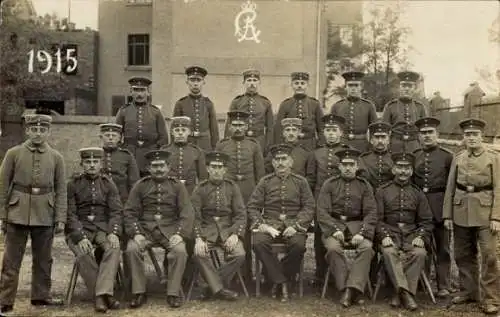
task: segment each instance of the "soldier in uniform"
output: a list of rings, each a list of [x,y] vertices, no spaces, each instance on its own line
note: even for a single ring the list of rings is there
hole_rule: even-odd
[[[285,100],[280,104],[276,118],[276,123],[274,127],[274,143],[278,144],[283,142],[282,136],[283,128],[281,123],[284,118],[297,118],[302,119],[302,130],[300,136],[300,143],[310,151],[316,148],[318,138],[321,134],[321,121],[323,114],[319,101],[316,99],[307,95],[307,90],[309,82],[309,73],[305,72],[295,72],[291,74],[291,86],[294,92],[293,96]]]
[[[417,150],[413,153],[415,156],[415,169],[413,177],[414,182],[425,194],[428,200],[433,216],[434,225],[432,234],[434,238],[437,263],[435,263],[436,267],[436,277],[439,297],[444,297],[449,295],[450,283],[450,277],[449,275],[451,262],[449,246],[449,237],[450,233],[444,226],[442,216],[442,211],[445,190],[448,177],[453,156],[452,152],[439,146],[437,141],[438,137],[437,127],[441,124],[437,118],[427,117],[416,121],[415,124],[419,130],[420,143],[422,144],[422,149]]]
[[[369,125],[369,139],[371,147],[371,151],[361,154],[359,161],[360,170],[360,174],[363,178],[367,179],[375,190],[385,183],[391,181],[394,177],[392,173],[393,162],[389,150],[389,146],[391,130],[391,126],[384,122],[375,122]]]
[[[362,97],[363,84],[362,79],[365,73],[353,71],[344,73],[341,75],[345,80],[345,85],[347,93],[347,97],[338,101],[332,106],[331,113],[332,114],[344,117],[346,120],[344,131],[344,137],[346,144],[357,149],[362,152],[365,152],[369,150],[369,145],[367,133],[369,125],[377,120],[377,115],[374,103]]]
[[[132,293],[134,297],[130,304],[131,309],[142,306],[146,301],[146,280],[143,252],[149,247],[164,247],[168,261],[167,284],[167,303],[174,308],[180,307],[183,303],[183,299],[180,294],[182,277],[184,272],[188,256],[184,240],[191,237],[194,223],[194,212],[185,186],[174,178],[168,176],[169,168],[168,160],[170,152],[161,150],[147,152],[145,157],[149,162],[150,175],[143,178],[134,185],[125,206],[125,228],[127,236],[131,238],[128,242],[125,254],[125,258],[131,271]]]
[[[247,216],[246,209],[239,189],[235,182],[224,178],[229,158],[226,154],[219,152],[208,152],[207,157],[207,169],[210,177],[198,185],[191,196],[192,204],[196,214],[194,231],[196,240],[194,251],[194,258],[198,265],[201,273],[207,283],[211,294],[218,298],[233,300],[237,298],[237,293],[228,289],[231,281],[245,261],[245,251],[243,244],[245,236]],[[209,254],[209,249],[219,247],[224,250],[226,262],[217,270],[212,263]]]
[[[391,153],[398,153],[402,152],[411,153],[419,149],[420,148],[419,135],[419,131],[415,124],[401,121],[396,123],[392,127],[391,132],[391,136],[389,149]]]
[[[186,83],[189,89],[189,94],[176,102],[173,112],[173,117],[182,116],[187,116],[193,119],[193,125],[189,138],[189,142],[196,145],[205,151],[213,150],[219,140],[219,128],[214,103],[207,97],[202,95],[202,89],[205,83],[205,78],[207,74],[207,70],[199,66],[189,66],[185,71],[187,78]]]
[[[67,185],[68,201],[68,214],[66,230],[68,248],[75,254],[80,273],[88,289],[95,297],[95,311],[100,312],[105,312],[109,309],[118,309],[120,304],[113,298],[115,278],[119,267],[121,254],[119,237],[122,231],[122,216],[123,206],[120,199],[118,188],[110,178],[101,173],[101,169],[104,152],[102,148],[83,148],[79,150],[80,154],[83,173],[74,175]],[[103,250],[103,255],[99,265],[93,255],[93,247]]]
[[[270,100],[266,97],[258,93],[258,91],[260,84],[260,71],[251,69],[243,72],[243,84],[245,89],[245,93],[234,98],[230,104],[229,111],[249,112],[248,127],[246,134],[249,137],[257,139],[262,151],[266,150],[268,146],[272,143],[273,123],[274,116]],[[224,135],[226,139],[230,137],[230,120],[227,120],[226,123]]]
[[[129,80],[131,87],[132,103],[126,105],[120,108],[116,116],[116,123],[122,125],[123,129],[125,147],[135,156],[141,177],[147,175],[147,163],[144,157],[146,152],[157,149],[168,144],[168,134],[164,118],[160,110],[149,101],[150,95],[149,86],[153,83],[149,79],[141,77],[134,77]]]
[[[266,272],[273,284],[271,291],[272,296],[275,297],[278,286],[281,285],[282,301],[289,300],[287,283],[294,280],[298,271],[306,249],[307,230],[313,219],[315,208],[315,201],[306,178],[291,172],[293,161],[290,155],[292,147],[285,144],[278,144],[270,148],[273,158],[274,173],[267,175],[260,180],[248,202],[247,209],[253,234],[253,249],[258,260],[262,262]],[[277,255],[272,252],[271,243],[286,243],[287,252],[284,258],[279,262]]]
[[[338,289],[343,292],[340,302],[343,307],[349,307],[359,294],[363,294],[368,280],[371,261],[375,253],[373,249],[373,239],[377,222],[377,213],[376,204],[372,187],[365,179],[355,176],[358,169],[358,158],[361,153],[355,149],[347,149],[336,152],[340,161],[339,165],[340,175],[333,176],[324,183],[317,200],[317,215],[318,223],[323,233],[323,240],[327,253],[326,257]],[[344,252],[345,249],[355,250],[355,256],[352,264],[348,266],[348,261]]]
[[[205,163],[205,155],[203,150],[196,145],[188,142],[191,131],[192,123],[191,118],[184,116],[173,117],[171,123],[172,138],[173,142],[169,145],[163,148],[171,153],[169,158],[170,170],[169,175],[177,179],[184,184],[189,194],[193,191],[195,185],[200,181],[207,178],[207,173]]]
[[[306,177],[309,183],[315,198],[317,198],[324,182],[331,177],[339,174],[338,165],[338,158],[335,154],[336,151],[350,147],[341,143],[341,139],[345,122],[345,118],[334,115],[326,115],[322,117],[323,127],[323,135],[325,139],[325,144],[317,149],[309,156],[306,171]],[[321,229],[315,220],[315,229],[314,242],[316,266],[316,279],[320,284],[323,280],[327,269],[327,263],[325,258],[326,254],[326,250],[322,241],[322,236]]]
[[[282,133],[284,141],[284,143],[291,145],[294,148],[290,154],[293,160],[292,172],[298,174],[302,176],[306,176],[306,170],[308,159],[310,154],[310,150],[309,150],[299,142],[299,136],[302,130],[302,119],[298,118],[285,118],[281,120]],[[272,165],[272,155],[268,153],[265,159],[265,170],[266,174],[272,173],[274,169]]]
[[[482,137],[486,122],[476,119],[465,119],[458,124],[463,132],[463,137],[466,150],[459,152],[452,162],[446,188],[443,211],[444,224],[446,228],[454,230],[455,259],[459,270],[460,279],[465,290],[464,293],[452,299],[453,304],[478,301],[485,314],[497,314],[499,302],[498,281],[498,270],[496,253],[497,247],[497,236],[500,229],[500,182],[497,178],[500,172],[500,160],[498,155],[495,151],[486,149],[482,141]],[[481,251],[481,277],[479,273],[477,260],[478,246]]]
[[[424,268],[427,254],[426,248],[429,244],[429,240],[432,229],[432,213],[424,193],[411,182],[414,162],[414,156],[410,153],[394,153],[392,157],[394,164],[393,168],[394,180],[380,187],[376,194],[377,208],[379,213],[377,233],[386,272],[394,287],[395,293],[390,305],[398,307],[401,299],[405,308],[409,310],[416,310],[418,306],[414,297],[416,293],[420,275]]]
[[[0,219],[2,231],[5,235],[2,268],[0,280],[0,312],[5,313],[13,310],[19,278],[19,271],[25,251],[28,237],[30,235],[33,259],[31,289],[31,304],[35,306],[54,305],[59,305],[63,302],[50,298],[52,258],[52,245],[54,233],[63,233],[67,215],[67,195],[64,160],[61,154],[48,145],[47,140],[49,135],[52,118],[46,115],[30,115],[25,117],[27,140],[21,144],[10,148],[6,153],[0,168]]]
[[[123,204],[127,201],[128,194],[135,183],[139,178],[139,172],[135,158],[127,149],[120,148],[119,145],[122,138],[122,126],[117,124],[108,123],[100,125],[100,137],[102,142],[102,146],[104,150],[104,155],[102,165],[102,172],[112,178],[113,181],[118,188],[121,200]]]

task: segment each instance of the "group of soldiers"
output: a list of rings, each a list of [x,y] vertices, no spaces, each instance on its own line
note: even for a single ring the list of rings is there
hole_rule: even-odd
[[[32,242],[33,265],[31,305],[57,305],[62,303],[50,297],[53,234],[64,232],[69,249],[74,253],[80,274],[94,297],[97,313],[119,308],[120,304],[114,296],[114,284],[122,257],[132,296],[129,307],[138,308],[147,302],[146,277],[143,252],[158,247],[165,249],[164,269],[166,274],[167,302],[171,307],[181,307],[184,300],[182,285],[187,265],[191,259],[205,281],[203,296],[233,301],[239,297],[230,284],[237,273],[252,277],[251,250],[261,263],[272,296],[287,302],[305,253],[307,232],[313,230],[317,281],[322,284],[327,274],[332,274],[340,294],[340,304],[345,307],[353,306],[371,281],[370,275],[381,263],[394,290],[391,305],[414,310],[418,308],[415,296],[420,276],[431,254],[435,254],[437,296],[450,297],[450,230],[454,231],[455,259],[459,268],[462,290],[451,298],[454,304],[477,301],[486,314],[498,312],[498,278],[495,241],[500,226],[499,157],[482,143],[485,121],[467,118],[460,123],[466,149],[455,155],[438,145],[438,119],[427,116],[425,106],[413,97],[419,74],[407,71],[400,73],[400,96],[386,105],[381,120],[377,119],[374,103],[361,97],[363,72],[345,72],[347,96],[334,105],[330,114],[324,115],[317,100],[307,95],[308,72],[291,73],[291,86],[295,94],[281,103],[275,119],[270,100],[259,94],[260,72],[251,69],[243,73],[244,94],[234,98],[229,108],[224,138],[220,141],[214,103],[201,92],[208,72],[198,65],[186,68],[189,95],[176,102],[169,130],[159,109],[150,103],[150,79],[137,77],[130,79],[132,102],[118,110],[115,123],[101,124],[100,130],[102,146],[79,149],[81,170],[66,180],[63,156],[47,144],[52,117],[36,114],[25,117],[27,141],[8,150],[0,168],[0,218],[5,236],[5,250],[0,281],[0,308],[2,313],[13,311],[19,276],[19,270],[29,234]],[[218,249],[224,252],[225,263],[218,269],[211,260],[210,253]],[[281,260],[272,250],[276,242],[285,245],[285,255]],[[482,262],[480,279],[477,260],[479,244]],[[348,260],[346,250],[354,251],[353,259]]]

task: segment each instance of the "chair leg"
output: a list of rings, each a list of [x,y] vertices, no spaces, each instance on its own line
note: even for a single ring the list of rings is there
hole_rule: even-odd
[[[303,292],[304,286],[303,288],[303,283],[304,277],[303,279],[304,271],[304,260],[302,260],[300,264],[299,275],[299,297],[302,298],[303,296]]]
[[[199,277],[199,270],[196,266],[193,271],[193,275],[189,285],[188,291],[186,299],[186,301],[189,301],[191,298],[192,291],[194,287],[194,285],[196,281]]]
[[[431,285],[429,280],[426,274],[422,270],[421,277],[421,278],[424,284],[425,288],[427,291],[433,303],[436,304],[436,300],[434,294],[433,294]]]
[[[324,284],[322,289],[321,298],[324,300],[327,289],[329,281],[330,273],[330,268],[328,267],[327,271],[324,278]]]
[[[77,262],[76,261],[74,262],[72,270],[66,294],[65,303],[68,307],[71,303],[73,297],[76,286],[77,278],[78,280],[79,271]]]
[[[367,285],[368,291],[370,298],[373,298],[373,288],[370,281],[368,281]]]
[[[147,251],[150,258],[154,267],[156,273],[161,282],[162,281],[164,280],[164,274],[161,268],[155,255],[153,250],[150,247]]]
[[[255,261],[256,273],[255,271],[256,279],[256,297],[260,297],[261,271],[261,265],[260,260],[256,257],[255,256]]]
[[[241,268],[239,271],[238,269],[237,276],[243,291],[245,295],[245,297],[249,298],[249,294],[246,286],[245,281],[241,273]]]
[[[373,291],[372,301],[375,302],[383,280],[385,274],[383,268],[380,268],[378,273],[377,275],[377,279],[374,292]]]

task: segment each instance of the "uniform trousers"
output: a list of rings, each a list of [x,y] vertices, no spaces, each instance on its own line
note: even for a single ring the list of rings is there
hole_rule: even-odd
[[[96,296],[107,295],[113,295],[114,291],[114,285],[120,262],[121,248],[111,248],[110,244],[107,240],[105,232],[100,231],[96,235],[93,241],[90,241],[99,249],[101,249],[101,256],[99,265],[92,253],[83,253],[79,247],[70,240],[67,240],[68,248],[74,253],[80,274],[88,290]]]
[[[241,241],[239,241],[233,250],[224,252],[225,263],[218,269],[215,268],[208,253],[205,257],[194,255],[193,258],[198,266],[201,274],[213,294],[215,294],[220,291],[224,287],[228,287],[234,276],[245,262],[245,250]],[[208,248],[211,249],[217,247],[223,247],[223,244],[219,239],[217,243],[208,243]]]
[[[297,233],[290,237],[289,238],[279,237],[273,239],[270,234],[261,232],[253,232],[253,248],[258,261],[259,259],[262,263],[267,275],[273,283],[278,284],[284,283],[288,281],[292,281],[300,269],[300,265],[303,259],[306,248],[306,234]],[[281,262],[278,258],[277,254],[273,252],[272,245],[274,243],[284,243],[286,246],[286,253]]]
[[[329,265],[331,273],[335,278],[337,289],[342,291],[347,287],[356,289],[361,293],[363,293],[369,278],[370,267],[371,261],[375,253],[372,247],[372,242],[365,239],[355,249],[355,256],[352,262],[348,260],[344,252],[345,248],[338,240],[332,237],[330,237],[323,240],[327,251],[326,256],[326,260]]]
[[[438,290],[450,288],[450,268],[451,264],[450,245],[450,232],[444,227],[444,223],[442,222],[440,223],[435,223],[432,233],[436,244],[436,257],[437,263],[435,263],[436,269],[436,279]]]
[[[391,247],[381,247],[385,269],[392,283],[397,291],[401,290],[405,290],[415,295],[417,290],[420,274],[424,268],[427,254],[427,251],[423,248],[414,247],[404,251],[393,246]]]
[[[52,247],[54,231],[54,227],[42,226],[30,226],[7,223],[4,244],[5,244],[0,281],[0,305],[14,305],[19,279],[19,273],[26,247],[28,236],[31,238],[32,260],[31,300],[45,300],[50,299],[52,258]]]
[[[454,225],[454,237],[455,257],[459,272],[460,279],[465,290],[470,298],[480,300],[486,304],[499,305],[498,284],[498,271],[496,250],[497,242],[497,234],[492,234],[489,227],[465,227]],[[479,273],[477,257],[478,253],[478,244],[481,251],[482,264],[481,262],[482,275],[479,279]],[[479,286],[481,291],[481,296],[478,296]]]

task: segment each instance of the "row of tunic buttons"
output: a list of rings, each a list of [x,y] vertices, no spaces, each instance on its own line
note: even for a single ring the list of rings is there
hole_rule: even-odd
[[[90,209],[90,215],[88,215],[88,220],[92,222],[93,220],[94,222],[95,217],[94,210],[95,212],[96,197],[97,193],[96,192],[95,180],[92,180],[90,184],[91,190],[91,195],[92,201]]]
[[[157,186],[157,192],[158,190],[157,197],[157,204],[156,208],[157,210],[155,215],[154,216],[155,220],[159,221],[160,220],[162,219],[161,208],[160,203],[161,205],[162,199],[162,185],[163,184],[159,183],[155,186]]]
[[[143,117],[143,106],[139,106],[137,112],[138,120],[137,118],[138,124],[138,139],[141,140],[142,140],[142,136],[143,130],[142,131]]]
[[[178,180],[179,178],[180,182],[185,183],[185,181],[183,177],[184,171],[183,172],[184,156],[184,150],[183,146],[180,146],[179,149],[179,154],[178,173]]]
[[[429,165],[430,161],[429,158],[430,154],[427,152],[425,152],[424,163],[424,185],[423,190],[426,194],[429,190],[429,178],[430,172]]]
[[[286,183],[285,185],[286,179],[281,179],[280,194],[281,213],[279,217],[281,221],[285,221],[286,219],[286,207],[284,204],[284,202],[286,198]]]
[[[349,133],[348,138],[351,140],[355,139],[354,138],[354,130],[353,132],[354,126],[354,103],[351,101],[350,100],[349,107],[349,112],[348,121]]]
[[[194,133],[198,132],[199,134],[200,124],[200,111],[199,100],[197,97],[194,101],[194,110],[195,114],[194,127]]]

